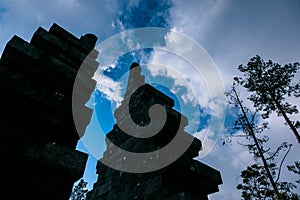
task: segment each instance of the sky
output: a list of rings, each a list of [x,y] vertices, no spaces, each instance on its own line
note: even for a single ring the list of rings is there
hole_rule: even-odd
[[[234,188],[241,182],[239,176],[240,172],[253,162],[250,154],[234,139],[230,144],[222,145],[220,139],[232,121],[232,113],[220,102],[222,89],[228,90],[234,76],[241,76],[237,69],[240,64],[246,64],[250,58],[258,54],[265,60],[272,60],[281,64],[300,62],[300,41],[299,37],[300,27],[300,2],[296,0],[284,1],[259,0],[247,1],[230,0],[186,1],[175,0],[149,1],[129,0],[131,1],[103,0],[99,1],[93,0],[82,1],[78,0],[47,0],[43,1],[35,0],[0,0],[0,53],[4,48],[6,43],[16,34],[29,42],[36,28],[42,27],[48,30],[54,22],[78,37],[86,33],[93,33],[99,38],[96,47],[101,49],[101,44],[120,32],[142,27],[157,27],[170,29],[171,33],[165,33],[158,44],[164,49],[157,48],[136,50],[120,56],[108,66],[100,63],[99,68],[94,77],[98,82],[97,87],[88,105],[94,109],[93,117],[84,137],[78,144],[78,149],[91,154],[84,176],[89,182],[89,189],[96,179],[95,170],[95,157],[100,157],[105,147],[104,138],[106,132],[110,130],[114,122],[112,113],[115,108],[120,105],[126,84],[127,69],[133,60],[140,63],[147,81],[165,92],[175,94],[177,101],[175,109],[180,109],[189,119],[188,132],[202,140],[205,153],[200,156],[199,160],[221,171],[223,182],[219,187],[220,191],[209,196],[210,200],[225,199],[240,199],[240,192]],[[178,52],[189,47],[184,43],[176,47],[172,46],[178,41],[175,33],[180,33],[179,37],[186,36],[202,47],[203,53],[208,59],[212,66],[208,71],[216,66],[216,77],[211,77],[207,70],[203,68],[200,74],[194,72],[190,63],[184,58],[164,50],[170,48]],[[285,165],[293,163],[298,157],[300,148],[291,132],[281,119],[274,115],[269,119],[270,129],[265,132],[270,138],[270,147],[277,147],[283,140],[292,143],[293,147],[286,160]],[[282,179],[292,181],[296,178],[285,169],[282,173]],[[219,92],[210,87],[215,80],[222,80],[222,86]],[[299,107],[299,101],[292,99],[288,99],[293,103]],[[220,132],[214,126],[222,127]],[[299,120],[300,115],[292,117]],[[99,134],[100,127],[104,134]],[[85,145],[90,147],[88,152]],[[299,71],[296,78],[300,78]],[[95,140],[101,143],[94,144]],[[212,123],[215,118],[217,123]],[[296,191],[300,192],[299,187]],[[138,41],[136,46],[140,45]]]

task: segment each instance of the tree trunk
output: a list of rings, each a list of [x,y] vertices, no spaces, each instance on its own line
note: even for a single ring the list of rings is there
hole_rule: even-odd
[[[240,100],[237,93],[236,92],[235,88],[233,88],[233,91],[235,94],[236,99],[238,104],[241,109],[243,115],[248,126],[250,135],[253,139],[258,150],[260,158],[261,158],[268,177],[274,190],[276,194],[276,195],[278,199],[280,195],[278,189],[274,180],[269,169],[267,162],[265,158],[262,150],[257,139],[253,130],[253,128],[250,123],[248,119],[245,111],[241,101]]]
[[[296,137],[296,138],[299,144],[300,142],[300,136],[296,128],[291,121],[284,110],[283,109],[280,103],[272,96],[271,96],[273,100],[275,103],[275,104],[279,111],[282,115],[292,131]]]

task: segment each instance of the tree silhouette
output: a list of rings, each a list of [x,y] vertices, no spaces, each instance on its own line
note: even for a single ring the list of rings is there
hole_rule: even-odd
[[[87,183],[87,182],[82,179],[81,178],[77,185],[74,186],[76,187],[74,187],[70,197],[70,200],[84,200],[86,199],[86,195],[88,191],[88,189],[86,189]]]
[[[252,93],[249,99],[253,102],[254,106],[258,111],[262,111],[262,117],[267,119],[273,111],[277,113],[278,116],[282,116],[296,137],[300,144],[300,138],[299,134],[297,130],[300,126],[300,122],[298,121],[295,122],[290,120],[289,116],[298,112],[297,106],[291,104],[287,102],[286,98],[291,96],[298,97],[300,96],[300,84],[298,83],[294,84],[292,81],[296,73],[299,68],[299,63],[287,64],[283,66],[279,65],[278,63],[274,63],[270,60],[266,62],[258,55],[250,59],[250,60],[246,66],[241,65],[237,68],[243,73],[243,77],[235,77],[234,80],[239,84],[246,88],[250,92]]]
[[[300,176],[300,161],[296,161],[295,160],[294,165],[287,166],[289,171],[295,172],[294,173],[299,175]],[[296,180],[296,182],[300,184],[300,177],[299,180]]]
[[[248,166],[246,170],[242,171],[241,176],[243,179],[243,183],[238,185],[236,189],[242,190],[242,197],[245,199],[296,199],[299,197],[291,191],[295,188],[295,185],[287,182],[280,182],[280,176],[281,168],[284,160],[290,149],[292,146],[284,142],[273,152],[271,152],[270,148],[265,148],[264,145],[268,140],[268,136],[261,136],[261,134],[265,128],[267,128],[267,123],[258,124],[256,112],[251,112],[248,108],[243,105],[243,100],[240,99],[239,94],[236,89],[236,84],[234,84],[230,92],[226,94],[229,99],[229,104],[238,111],[237,117],[234,123],[234,129],[238,130],[242,130],[246,137],[250,142],[247,144],[241,144],[246,147],[253,156],[256,163],[250,166]],[[277,168],[276,159],[279,153],[284,150],[288,150],[278,167]]]
[[[247,169],[241,172],[241,176],[243,179],[243,183],[237,185],[237,189],[242,190],[242,197],[246,200],[251,200],[255,199],[259,200],[264,199],[274,199],[274,192],[270,184],[267,180],[266,176],[266,171],[263,166],[255,164],[247,167]],[[275,199],[286,200],[298,200],[299,196],[292,191],[295,187],[295,185],[291,183],[279,181],[280,182],[276,182],[277,187],[279,191],[279,196]],[[277,170],[276,163],[270,163],[268,166],[273,176],[275,175]]]

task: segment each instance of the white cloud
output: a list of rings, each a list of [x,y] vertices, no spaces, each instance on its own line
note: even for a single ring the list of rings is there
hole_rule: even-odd
[[[251,1],[246,4],[241,2],[222,0],[194,1],[188,3],[178,0],[173,0],[175,5],[171,11],[171,22],[176,30],[192,37],[202,45],[209,53],[219,68],[226,85],[231,84],[233,76],[237,75],[237,68],[239,64],[246,64],[251,57],[258,54],[267,59],[274,59],[282,63],[291,62],[299,61],[300,41],[297,34],[300,30],[299,24],[297,20],[300,16],[296,9],[300,4],[293,2],[288,3],[280,2],[266,1],[262,2],[258,1]]]
[[[92,3],[87,3],[86,1],[70,0],[65,1],[59,0],[50,1],[28,0],[30,1],[21,0],[17,1],[3,0],[0,5],[5,10],[0,15],[1,32],[0,35],[0,52],[2,52],[6,43],[11,39],[13,35],[17,35],[26,40],[29,41],[36,29],[40,26],[48,30],[53,23],[57,23],[67,30],[78,37],[88,32],[96,34],[99,38],[99,42],[114,33],[114,31],[111,25],[112,21],[115,21],[115,13],[118,8],[116,1],[105,1],[96,1]]]
[[[151,75],[155,77],[160,76],[172,79],[174,83],[169,89],[175,93],[180,93],[180,90],[184,89],[185,90],[181,96],[185,104],[190,103],[194,105],[198,103],[204,108],[208,107],[209,101],[212,97],[210,92],[207,87],[206,82],[203,78],[193,66],[183,59],[174,54],[159,50],[155,50],[150,60],[150,64],[148,66],[148,70],[150,71]]]
[[[223,127],[226,104],[225,106],[224,87],[217,68],[216,67],[205,50],[195,41],[179,33],[172,31],[165,36],[166,46],[159,49],[155,49],[149,62],[148,69],[153,77],[160,76],[174,81],[173,85],[169,87],[174,94],[179,95],[184,104],[188,105],[189,104],[194,105],[199,104],[200,108],[206,115],[211,115],[211,119],[207,130],[205,129],[194,135],[204,136],[206,149],[201,152],[201,157],[205,157],[214,146]],[[191,116],[193,111],[189,110],[187,117],[194,123],[194,121]]]
[[[120,105],[123,99],[122,92],[122,82],[115,81],[112,79],[104,75],[100,76],[94,76],[96,77],[95,79],[97,82],[96,89],[97,89],[103,93],[107,99],[116,103],[117,107]]]
[[[298,34],[300,30],[298,6],[289,3],[251,1],[246,3],[232,2],[224,0],[194,1],[190,3],[178,0],[174,0],[175,5],[171,12],[171,22],[174,26],[174,30],[187,34],[203,45],[219,68],[226,86],[231,84],[233,76],[237,75],[237,65],[247,63],[249,58],[257,54],[262,54],[264,59],[274,59],[278,62],[283,63],[299,61],[300,43]],[[122,26],[122,21],[115,25],[115,15],[119,10],[116,1],[94,1],[94,3],[86,3],[86,1],[70,0],[41,1],[37,0],[27,1],[23,0],[15,1],[5,0],[0,3],[7,10],[1,14],[0,53],[4,48],[5,44],[15,34],[29,41],[34,31],[40,26],[47,29],[55,22],[77,36],[90,32],[96,34],[101,42],[115,31],[115,26]],[[211,98],[206,85],[214,85],[214,77],[210,72],[210,68],[204,68],[201,75],[195,72],[186,61],[178,58],[170,53],[155,51],[152,58],[153,65],[150,70],[153,76],[163,75],[174,79],[177,86],[169,88],[178,93],[181,88],[186,88],[186,93],[181,95],[185,103],[193,103],[197,100],[199,104],[214,116],[219,116],[221,108],[217,104],[218,99]],[[234,189],[238,182],[239,173],[252,162],[252,157],[240,146],[234,141],[230,147],[216,146],[209,136],[214,136],[214,129],[205,129],[195,135],[205,134],[202,139],[204,147],[214,147],[205,158],[200,160],[221,171],[223,183],[220,187],[220,192],[210,195],[210,200],[219,199],[240,199],[240,192]],[[271,129],[266,131],[270,138],[270,146],[276,147],[283,141],[293,142],[293,147],[285,163],[290,164],[295,160],[299,159],[300,148],[289,128],[283,125],[284,121],[273,115],[269,120]],[[119,103],[122,99],[121,94],[121,82],[116,82],[109,78],[103,76],[97,86],[112,100]],[[182,53],[187,52],[194,47],[187,44],[174,45],[179,39],[173,34],[166,36],[167,44]],[[291,180],[296,179],[285,170],[281,177]],[[131,7],[136,6],[139,2],[134,0],[127,4]],[[293,100],[294,104],[298,104],[298,100]],[[299,115],[292,117],[299,120]],[[198,54],[192,57],[197,59]],[[168,66],[163,67],[158,65]]]
[[[199,132],[196,132],[196,133],[192,135],[200,140],[201,140],[202,144],[202,148],[200,152],[199,153],[199,158],[202,158],[209,154],[215,145],[216,144],[216,140],[215,139],[211,139],[214,137],[215,133],[209,129],[203,129]]]
[[[222,119],[224,114],[224,110],[226,107],[227,106],[225,101],[224,100],[224,96],[218,96],[220,97],[215,97],[211,99],[210,100],[208,103],[209,114],[213,116],[214,117],[216,117]]]
[[[188,4],[182,1],[178,0],[173,0],[175,5],[171,11],[171,19],[173,23],[174,27],[177,31],[182,32],[196,39],[204,38],[209,35],[212,30],[215,21],[217,17],[225,11],[227,7],[226,0],[218,0],[198,1],[194,1]]]
[[[251,35],[251,33],[245,34],[249,29],[247,29],[248,24],[244,21],[245,25],[240,27],[239,31],[233,32],[231,27],[226,27],[227,21],[226,17],[235,17],[227,12],[230,10],[227,5],[221,6],[226,1],[219,1],[214,4],[208,4],[203,7],[202,2],[198,1],[193,4],[186,4],[180,1],[174,1],[176,5],[173,10],[173,22],[175,29],[191,36],[202,44],[212,56],[219,68],[226,86],[231,85],[233,76],[240,76],[237,70],[238,64],[246,64],[251,57],[258,53],[269,55],[284,62],[293,62],[298,61],[289,59],[291,58],[296,59],[295,52],[299,52],[299,45],[287,47],[286,44],[280,46],[281,48],[272,47],[271,37],[275,39],[273,34],[270,34],[268,38],[264,41],[255,35]],[[241,171],[252,162],[253,158],[248,152],[235,142],[229,148],[223,147],[218,145],[214,146],[213,140],[208,139],[210,135],[213,135],[213,131],[204,128],[201,132],[194,134],[202,140],[205,154],[205,147],[214,147],[212,151],[204,158],[200,160],[206,162],[213,167],[221,171],[223,182],[218,193],[210,195],[210,200],[219,199],[240,199],[241,195],[239,191],[235,188],[238,183],[238,178]],[[279,145],[282,141],[288,141],[294,144],[293,148],[285,163],[290,165],[295,159],[296,161],[300,151],[299,144],[296,143],[295,138],[287,126],[281,125],[285,122],[278,122],[279,119],[273,116],[270,120],[270,125],[272,129],[268,131],[272,132],[270,140],[270,145],[274,148]],[[207,107],[218,117],[217,104],[213,102],[208,101]],[[296,179],[285,169],[282,175],[283,179],[291,181]],[[300,41],[294,36],[288,39],[297,43]],[[280,43],[290,43],[286,38],[282,38]],[[269,28],[265,27],[251,29],[266,30],[275,28]],[[246,102],[247,107],[251,107],[252,103]],[[291,48],[283,52],[282,47]],[[241,9],[241,13],[250,14]],[[299,116],[292,117],[299,120]],[[242,95],[245,95],[245,91],[242,91]],[[288,53],[293,49],[293,53]],[[299,102],[292,101],[296,104]],[[280,49],[280,53],[276,52]]]

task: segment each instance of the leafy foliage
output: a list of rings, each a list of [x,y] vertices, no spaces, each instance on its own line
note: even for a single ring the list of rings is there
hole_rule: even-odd
[[[244,73],[244,78],[234,78],[235,81],[240,84],[247,88],[249,92],[253,92],[249,99],[254,103],[254,107],[265,112],[262,116],[267,119],[272,111],[277,111],[279,115],[281,114],[276,107],[276,102],[280,103],[283,107],[285,112],[289,114],[298,113],[296,106],[286,102],[286,96],[290,96],[293,94],[297,96],[299,93],[293,93],[298,91],[295,89],[300,87],[299,83],[295,84],[292,84],[292,80],[296,73],[299,68],[299,63],[289,64],[282,66],[277,63],[274,63],[270,60],[266,63],[260,56],[256,55],[258,56],[252,57],[246,66],[241,65],[237,68]]]
[[[270,184],[267,180],[267,178],[262,166],[258,166],[257,164],[253,164],[255,165],[248,166],[247,169],[241,172],[241,176],[243,179],[243,183],[237,185],[237,189],[242,190],[242,196],[245,200],[249,199],[262,199],[266,197],[267,196],[272,196],[273,194],[272,189]]]
[[[79,183],[74,187],[70,197],[70,200],[84,200],[86,199],[86,195],[88,191],[89,190],[85,188],[87,187],[87,182],[82,179],[80,179]]]
[[[295,173],[296,174],[300,175],[300,161],[295,161],[294,165],[288,166],[287,166],[289,171],[291,171]],[[298,183],[300,183],[300,177],[299,180],[295,181]]]
[[[242,197],[246,200],[258,199],[256,200],[265,199],[269,199],[292,200],[296,200],[300,198],[296,193],[293,193],[293,189],[297,187],[293,184],[288,182],[282,181],[277,181],[276,183],[279,193],[278,197],[276,199],[274,191],[268,179],[266,171],[264,166],[257,164],[253,164],[246,169],[241,172],[242,183],[237,185],[237,189],[242,190]],[[271,162],[268,166],[274,179],[277,174],[278,168],[275,162]]]
[[[300,143],[300,138],[299,134],[297,130],[300,126],[300,122],[298,121],[295,122],[290,120],[287,114],[291,115],[298,113],[297,106],[287,102],[287,97],[293,96],[296,97],[300,97],[300,83],[293,83],[293,79],[298,70],[300,65],[299,63],[287,64],[283,66],[270,60],[266,62],[258,55],[250,59],[250,60],[246,66],[241,65],[237,68],[243,73],[243,77],[235,77],[234,79],[237,84],[241,85],[247,89],[251,94],[249,97],[257,111],[262,111],[262,118],[268,118],[272,112],[276,112],[278,116],[283,116],[285,120],[287,125],[289,125],[291,129]]]
[[[234,128],[237,130],[241,130],[245,135],[249,142],[246,144],[240,144],[248,148],[250,155],[252,153],[255,163],[240,173],[243,180],[243,183],[237,185],[237,189],[242,190],[242,196],[245,200],[260,199],[298,199],[298,196],[291,191],[295,188],[295,185],[291,183],[279,181],[282,164],[291,147],[288,143],[284,142],[274,151],[269,148],[265,148],[267,142],[270,139],[262,133],[264,129],[268,128],[268,124],[264,122],[261,124],[257,113],[252,111],[243,105],[244,101],[240,99],[239,94],[236,89],[236,84],[234,84],[231,91],[227,93],[230,105],[235,109],[238,110],[236,119],[234,123]],[[287,150],[287,151],[278,168],[277,163],[277,158],[279,153]]]

